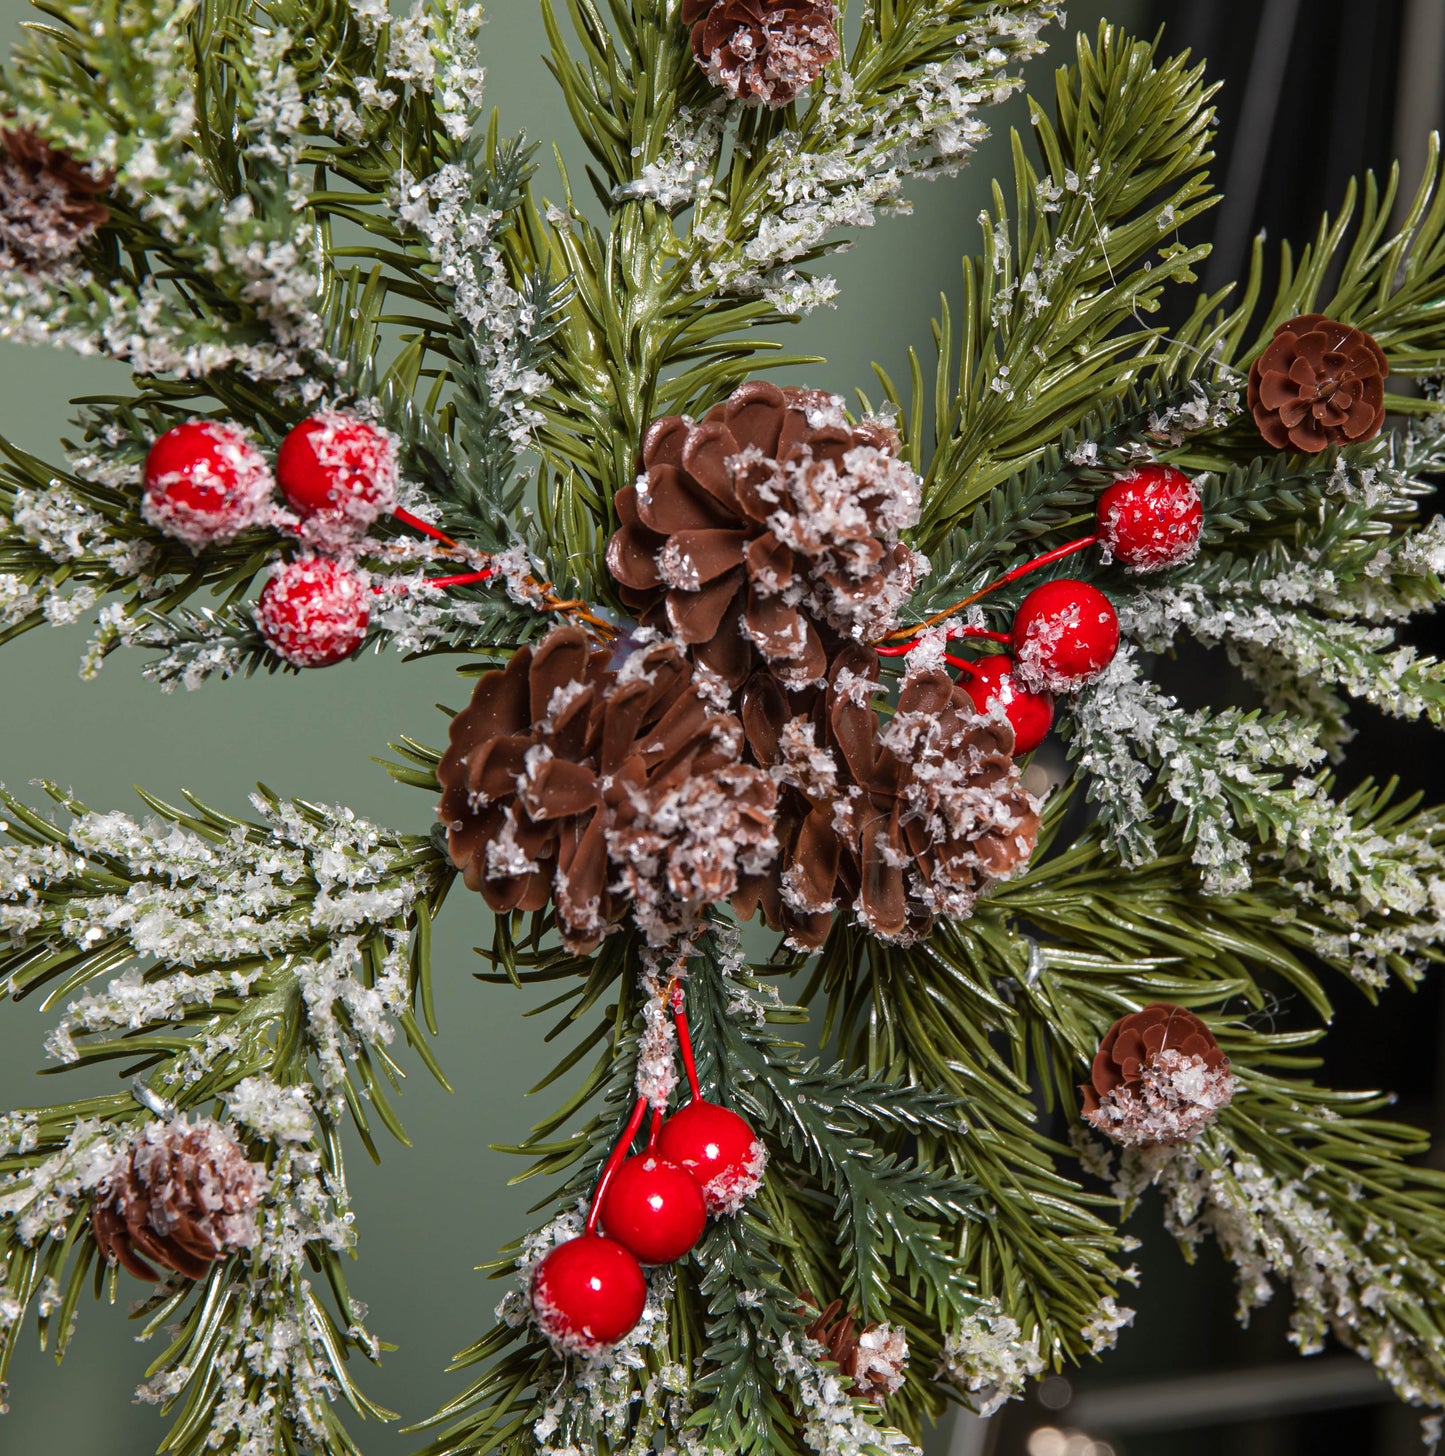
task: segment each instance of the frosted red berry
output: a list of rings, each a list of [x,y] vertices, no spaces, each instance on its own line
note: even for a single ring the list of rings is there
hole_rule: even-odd
[[[608,1185],[601,1206],[601,1222],[606,1235],[624,1246],[643,1264],[655,1265],[673,1262],[688,1253],[697,1244],[706,1223],[707,1211],[699,1184],[688,1169],[650,1152],[624,1160]]]
[[[1027,594],[1015,615],[1012,632],[1016,672],[1020,682],[1030,691],[1070,692],[1096,679],[1116,656],[1120,638],[1118,619],[1110,600],[1094,586],[1076,579],[1062,579],[1043,584]]]
[[[304,522],[342,534],[363,531],[379,516],[395,509],[398,473],[394,440],[386,431],[352,415],[328,410],[307,419],[291,430],[282,442],[277,457],[277,478],[283,496]]]
[[[688,1170],[699,1184],[707,1210],[713,1214],[734,1213],[755,1194],[761,1183],[766,1163],[766,1151],[745,1119],[721,1106],[698,1098],[681,1108],[664,1123],[656,1150],[662,1157]]]
[[[275,485],[268,463],[243,432],[226,424],[196,419],[171,428],[154,441],[145,461],[142,515],[153,526],[198,550],[210,543],[230,539],[260,519]]]
[[[961,680],[961,685],[981,712],[992,714],[1001,709],[1015,733],[1014,756],[1021,756],[1038,747],[1048,735],[1054,719],[1054,701],[1048,692],[1030,692],[1018,681],[1014,659],[1005,654],[998,654],[975,661]]]
[[[625,1337],[637,1324],[646,1305],[647,1281],[638,1260],[617,1241],[592,1233],[586,1233],[552,1249],[533,1269],[530,1286],[530,1300],[536,1324],[561,1353],[590,1354]]]
[[[270,648],[294,666],[307,668],[328,666],[350,656],[365,640],[370,617],[370,587],[358,573],[329,558],[306,556],[279,566],[262,591],[255,612],[256,622]]]
[[[1203,523],[1203,505],[1193,481],[1179,469],[1150,464],[1118,479],[1100,495],[1097,508],[1097,527],[1100,540],[1115,559],[1136,573],[1155,572],[1182,564],[1198,552]]]

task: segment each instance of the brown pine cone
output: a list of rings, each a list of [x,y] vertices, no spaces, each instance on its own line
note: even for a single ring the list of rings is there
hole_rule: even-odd
[[[1232,1098],[1234,1085],[1228,1060],[1208,1026],[1190,1010],[1166,1003],[1151,1003],[1138,1012],[1119,1018],[1106,1034],[1092,1063],[1090,1082],[1080,1086],[1084,1117],[1115,1141],[1128,1146],[1149,1146],[1185,1142],[1213,1120]]]
[[[265,1169],[248,1161],[243,1148],[225,1128],[205,1120],[189,1126],[183,1117],[171,1124],[151,1123],[141,1132],[100,1187],[92,1216],[92,1231],[103,1255],[142,1280],[155,1281],[158,1275],[146,1260],[193,1280],[203,1278],[210,1266],[238,1250],[253,1248],[258,1240],[257,1213],[264,1188]]]
[[[113,183],[113,173],[98,177],[63,149],[49,144],[31,127],[0,129],[0,267],[40,272],[69,258],[110,216],[109,208],[97,200]]]
[[[1373,338],[1362,331],[1317,314],[1296,317],[1280,325],[1271,343],[1251,366],[1246,399],[1262,436],[1272,447],[1316,454],[1332,444],[1346,444],[1370,439],[1380,432],[1385,416],[1383,381],[1390,373],[1385,356]]]
[[[910,943],[927,934],[936,914],[964,919],[987,884],[1016,872],[1031,854],[1039,829],[1038,804],[1021,786],[1007,723],[980,713],[966,692],[941,670],[916,673],[904,680],[895,713],[884,724],[871,704],[878,689],[878,656],[872,649],[849,644],[834,659],[827,692],[791,700],[770,674],[756,673],[743,693],[742,716],[750,751],[781,785],[777,834],[782,848],[781,873],[746,883],[748,909],[757,902],[771,927],[783,929],[797,947],[816,948],[823,943],[838,905],[850,905],[870,932],[887,941]]]
[[[905,1332],[886,1323],[875,1323],[860,1328],[840,1298],[822,1309],[805,1329],[806,1336],[822,1345],[838,1370],[853,1381],[856,1393],[880,1404],[899,1389],[904,1382],[909,1351]],[[809,1297],[799,1312],[805,1316],[818,1310],[816,1302]]]
[[[617,493],[620,527],[609,543],[607,560],[627,602],[650,624],[669,627],[700,661],[737,689],[761,658],[793,688],[818,683],[826,676],[829,649],[842,639],[876,637],[890,629],[928,563],[898,539],[918,519],[920,482],[897,454],[897,436],[880,424],[849,425],[839,401],[823,393],[750,382],[696,424],[681,416],[663,417],[649,428],[642,447],[642,479]]]
[[[772,823],[775,791],[765,773],[739,764],[744,739],[738,720],[711,711],[691,679],[691,667],[670,642],[636,650],[616,666],[577,629],[563,626],[479,680],[470,705],[452,721],[450,746],[437,769],[450,854],[466,881],[496,912],[540,910],[553,900],[563,941],[576,952],[590,952],[630,905],[649,937],[657,941],[678,930],[698,908],[732,896],[742,873],[760,873],[776,854]]]
[[[714,85],[720,87],[732,99],[779,108],[792,102],[841,54],[836,0],[684,0],[682,21],[693,26],[691,40],[696,61]]]

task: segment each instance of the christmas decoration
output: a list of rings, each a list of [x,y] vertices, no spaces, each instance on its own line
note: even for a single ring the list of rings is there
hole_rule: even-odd
[[[644,1264],[663,1264],[673,1262],[692,1250],[702,1233],[708,1211],[699,1185],[692,1172],[650,1151],[623,1161],[609,1183],[601,1207],[602,1226],[607,1236],[619,1243]]]
[[[648,1285],[637,1259],[617,1241],[589,1232],[557,1246],[537,1264],[531,1279],[531,1298],[539,1327],[561,1352],[591,1356],[633,1330],[643,1312]]]
[[[1092,1062],[1090,1082],[1080,1087],[1086,1119],[1115,1141],[1133,1147],[1185,1142],[1214,1120],[1233,1097],[1234,1085],[1229,1062],[1207,1025],[1187,1009],[1165,1003],[1153,1003],[1116,1021],[1106,1034]]]
[[[1280,1288],[1300,1347],[1355,1350],[1407,1401],[1445,1412],[1445,1185],[1385,1095],[1321,1087],[1308,1053],[1342,997],[1423,981],[1445,955],[1445,837],[1440,806],[1373,780],[1350,738],[1355,706],[1445,725],[1445,678],[1408,634],[1444,597],[1445,526],[1426,507],[1445,466],[1445,219],[1438,157],[1412,199],[1370,183],[1282,270],[1259,254],[1233,292],[1200,293],[1214,146],[1209,71],[1109,25],[1078,39],[1011,149],[956,288],[921,341],[848,330],[908,373],[814,364],[839,394],[767,383],[767,366],[810,356],[807,315],[844,298],[827,257],[967,160],[1061,17],[1057,0],[889,0],[842,14],[825,0],[610,0],[533,12],[594,185],[585,202],[481,95],[489,35],[473,6],[238,0],[219,17],[165,0],[50,6],[0,75],[0,334],[118,362],[106,394],[85,394],[60,450],[0,449],[0,638],[90,621],[84,676],[130,659],[163,688],[336,661],[365,647],[396,722],[397,830],[307,796],[257,791],[248,812],[146,795],[141,815],[89,805],[17,762],[0,793],[0,988],[48,1011],[55,1102],[0,1116],[0,1382],[31,1323],[63,1354],[93,1289],[163,1274],[137,1310],[142,1333],[167,1332],[142,1394],[174,1422],[165,1449],[358,1455],[347,1412],[381,1415],[361,1386],[392,1332],[367,1328],[367,1269],[416,1258],[417,1238],[375,1244],[346,1169],[397,1135],[408,1059],[443,1077],[438,1000],[470,974],[432,949],[442,912],[458,918],[495,1024],[556,1052],[519,1148],[538,1192],[534,1225],[506,1232],[500,1303],[478,1301],[466,1384],[428,1421],[428,1456],[586,1452],[903,1453],[957,1399],[990,1413],[1044,1373],[1101,1356],[1128,1322],[1135,1251],[1121,1224],[1154,1184],[1179,1238],[1215,1238],[1249,1307]],[[1203,659],[1185,708],[1153,680],[1158,662],[1189,643]],[[438,695],[408,664],[445,655],[464,676]],[[1085,1067],[1082,1116],[1066,1149],[1058,1122]],[[17,679],[5,702],[58,711]]]
[[[787,106],[820,77],[826,66],[838,59],[840,52],[838,33],[839,15],[835,0],[684,0],[682,20],[691,26],[692,53],[711,81],[733,99],[762,103],[774,108]]]
[[[1002,711],[1014,733],[1013,756],[1018,757],[1033,751],[1047,736],[1052,726],[1054,714],[1053,698],[1047,693],[1026,691],[1016,680],[1014,660],[1005,654],[998,654],[970,663],[950,658],[963,674],[961,685],[980,712],[991,715]]]
[[[234,427],[204,420],[194,420],[172,427],[156,440],[145,459],[143,514],[148,522],[198,551],[213,543],[230,539],[260,519],[275,485],[267,462],[248,438]]]
[[[1100,495],[1097,511],[1099,538],[1114,559],[1138,574],[1173,568],[1193,558],[1199,548],[1204,514],[1198,491],[1184,473],[1169,466],[1143,466],[1117,480]]]
[[[1113,660],[1121,640],[1117,612],[1105,594],[1086,582],[1062,578],[1034,588],[1024,599],[1014,617],[1012,633],[1016,676],[1030,691],[1073,692],[1098,678]]]
[[[1288,320],[1277,327],[1273,341],[1249,367],[1248,402],[1261,435],[1272,447],[1315,454],[1334,444],[1368,440],[1378,434],[1385,420],[1384,383],[1390,369],[1383,351],[1368,333],[1319,314],[1307,314]]]
[[[270,648],[295,667],[310,668],[329,666],[347,658],[365,641],[370,617],[369,590],[362,576],[328,557],[305,556],[278,566],[261,592],[255,611],[257,625]]]
[[[253,1248],[258,1240],[257,1216],[265,1172],[250,1162],[231,1134],[215,1123],[202,1121],[190,1126],[183,1117],[171,1125],[151,1124],[145,1127],[100,1184],[92,1219],[94,1237],[105,1257],[142,1280],[153,1281],[159,1277],[147,1260],[187,1279],[203,1278],[210,1265],[237,1251]]]
[[[61,147],[50,144],[32,126],[0,127],[0,269],[14,268],[38,273],[64,263],[111,217],[109,207],[99,200],[112,186],[113,174],[78,160]]]
[[[293,428],[282,441],[276,457],[276,478],[287,503],[299,514],[312,535],[326,534],[345,536],[363,531],[380,515],[390,512],[396,504],[397,470],[395,441],[384,431],[363,420],[331,410],[311,417]]]

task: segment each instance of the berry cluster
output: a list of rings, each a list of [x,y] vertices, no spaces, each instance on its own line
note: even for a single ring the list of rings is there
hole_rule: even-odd
[[[766,1160],[765,1149],[745,1120],[730,1109],[702,1098],[680,988],[669,993],[692,1099],[668,1118],[655,1108],[646,1150],[631,1156],[631,1148],[649,1106],[645,1096],[638,1100],[626,1129],[599,1177],[583,1234],[553,1248],[533,1269],[529,1291],[534,1318],[544,1334],[563,1353],[592,1354],[626,1336],[641,1319],[648,1289],[642,1267],[672,1263],[690,1253],[702,1236],[708,1217],[734,1213],[757,1192]]]
[[[268,522],[292,529],[309,548],[296,558],[278,564],[262,592],[254,614],[268,646],[298,668],[327,666],[348,657],[364,642],[370,619],[370,588],[366,577],[343,559],[349,548],[380,515],[395,511],[398,474],[395,443],[386,431],[343,412],[323,411],[298,424],[280,442],[274,470],[244,432],[232,425],[197,419],[176,426],[155,440],[145,462],[142,512],[148,522],[196,550],[231,539],[250,526]],[[277,510],[273,497],[278,487],[289,511]]]

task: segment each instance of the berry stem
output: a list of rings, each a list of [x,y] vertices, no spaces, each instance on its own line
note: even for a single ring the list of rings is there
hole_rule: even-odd
[[[429,587],[439,589],[476,584],[492,579],[495,573],[491,567],[476,571],[437,578],[427,579],[424,584]]]
[[[963,626],[948,633],[948,640],[966,638],[997,641],[1006,644],[1012,641],[1010,635],[979,626]],[[915,638],[906,642],[884,646],[875,646],[875,650],[881,657],[898,657],[908,654],[919,644]]]
[[[678,1037],[679,1047],[690,1089],[692,1101],[702,1100],[691,1034],[685,1009],[683,989],[679,983],[674,983],[669,995]]]
[[[458,543],[434,526],[402,508],[398,507],[393,512],[393,518],[402,524],[427,536],[453,549],[460,549]]]
[[[595,1232],[605,1192],[617,1169],[627,1156],[648,1108],[648,1102],[646,1096],[638,1098],[623,1134],[614,1148],[602,1170],[594,1190],[584,1230],[589,1234]]]
[[[654,1151],[659,1139],[663,1121],[664,1111],[661,1106],[655,1106],[652,1111],[652,1117],[647,1144],[648,1151]]]

